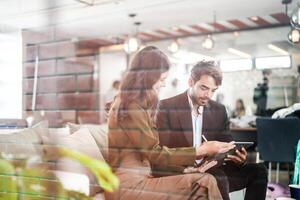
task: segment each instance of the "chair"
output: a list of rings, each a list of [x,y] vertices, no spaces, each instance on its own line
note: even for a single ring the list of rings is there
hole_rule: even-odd
[[[300,139],[300,119],[296,118],[289,118],[277,119],[267,118],[261,117],[256,119],[257,127],[257,137],[258,151],[260,155],[263,160],[269,162],[269,181],[271,181],[271,162],[276,162],[276,181],[278,184],[279,178],[279,164],[283,162],[286,163],[293,163],[295,160],[296,147],[299,139]]]

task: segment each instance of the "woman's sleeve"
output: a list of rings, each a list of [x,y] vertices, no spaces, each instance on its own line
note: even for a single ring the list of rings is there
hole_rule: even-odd
[[[136,109],[134,110],[130,109],[129,116],[125,123],[125,120],[122,128],[126,127],[125,130],[129,137],[131,142],[136,150],[140,151],[147,157],[151,164],[161,167],[167,167],[176,168],[176,166],[189,166],[193,165],[196,158],[195,148],[190,147],[186,148],[170,148],[163,146],[159,146],[158,132],[151,127],[149,116],[145,110],[141,109]]]

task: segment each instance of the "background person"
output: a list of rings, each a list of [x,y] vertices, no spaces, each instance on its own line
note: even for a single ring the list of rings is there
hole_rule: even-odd
[[[246,112],[243,100],[241,99],[237,99],[235,104],[235,108],[232,113],[232,117],[235,118],[241,118],[241,117],[246,115]]]
[[[113,82],[110,89],[108,90],[104,96],[104,105],[108,103],[111,103],[114,99],[115,97],[118,93],[120,85],[120,81],[118,80],[117,80],[113,81]]]

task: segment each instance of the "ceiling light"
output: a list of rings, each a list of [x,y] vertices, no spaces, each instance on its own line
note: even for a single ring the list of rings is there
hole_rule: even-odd
[[[289,56],[274,56],[272,57],[265,57],[255,58],[255,65],[256,69],[260,69],[258,70],[265,69],[284,68],[290,68],[291,66],[291,57]]]
[[[175,62],[177,62],[187,64],[193,64],[199,61],[200,60],[213,60],[213,58],[212,57],[201,54],[194,52],[182,50],[177,51],[179,52],[174,53],[172,58],[173,58]]]
[[[202,43],[202,47],[207,50],[211,50],[214,46],[215,42],[213,38],[211,37],[213,36],[209,34],[203,41]],[[215,25],[216,21],[216,13],[214,10],[213,15],[213,22]],[[215,32],[215,28],[213,25],[213,32]]]
[[[284,55],[288,55],[290,54],[286,51],[272,44],[268,44],[268,48],[280,54]]]
[[[257,16],[253,16],[249,18],[253,21],[257,21],[258,19],[258,17]]]
[[[235,37],[238,37],[240,34],[240,32],[238,31],[234,31],[233,33]]]
[[[94,5],[94,1],[96,0],[74,0],[80,3],[87,4],[85,5],[93,6]]]
[[[141,26],[141,22],[134,22],[134,24],[136,27],[136,29],[135,34],[132,35],[127,38],[124,43],[124,51],[129,54],[133,53],[139,50],[141,44],[141,40],[137,37],[138,35],[138,28],[140,24]],[[133,19],[136,15],[137,14],[129,14],[129,17]]]
[[[251,58],[251,55],[236,49],[232,48],[228,48],[228,52],[229,52],[236,55],[241,57],[244,58]]]
[[[246,70],[251,70],[253,66],[252,59],[235,59],[231,60],[221,60],[220,63],[220,67],[223,72],[230,72]]]
[[[292,14],[290,20],[291,25],[295,28],[296,28],[300,29],[300,8],[298,3],[298,7]]]
[[[211,35],[207,35],[207,37],[203,40],[202,45],[203,48],[209,50],[210,50],[214,47],[214,43],[215,43]]]
[[[291,44],[296,44],[300,42],[300,33],[298,29],[292,29],[288,34],[288,38],[289,42],[293,43]]]
[[[179,48],[179,44],[178,40],[173,40],[175,41],[171,41],[173,42],[167,47],[168,49],[171,53],[175,53],[178,52],[178,51],[180,47]]]
[[[135,37],[130,37],[126,39],[124,43],[124,49],[126,53],[132,53],[137,51],[138,50],[141,43],[139,39]]]

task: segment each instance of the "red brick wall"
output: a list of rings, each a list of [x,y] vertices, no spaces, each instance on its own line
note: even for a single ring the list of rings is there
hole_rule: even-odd
[[[61,127],[65,122],[82,123],[100,123],[99,98],[99,82],[97,79],[97,72],[94,71],[94,65],[98,48],[96,49],[79,48],[78,45],[65,37],[56,35],[54,28],[44,28],[36,30],[23,30],[23,37],[24,50],[23,63],[23,102],[24,118],[32,113],[31,107],[32,99],[34,75],[35,58],[37,54],[39,58],[38,81],[35,112],[44,112],[44,118],[48,119],[51,127]]]

